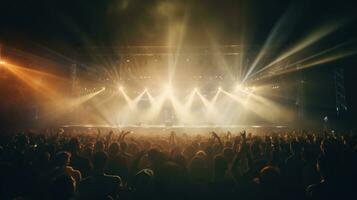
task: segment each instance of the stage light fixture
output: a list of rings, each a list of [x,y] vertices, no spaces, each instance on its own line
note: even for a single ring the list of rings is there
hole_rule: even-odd
[[[241,84],[237,84],[236,86],[236,90],[242,90],[242,85]]]

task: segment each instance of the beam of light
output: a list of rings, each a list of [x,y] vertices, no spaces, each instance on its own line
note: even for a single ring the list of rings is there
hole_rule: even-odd
[[[318,29],[314,31],[307,36],[301,41],[286,51],[281,55],[277,58],[253,74],[257,74],[260,73],[265,70],[268,69],[275,64],[299,52],[309,46],[317,42],[330,34],[335,31],[342,26],[346,24],[347,21],[338,20],[331,22],[325,24]]]
[[[165,97],[169,97],[173,95],[173,88],[171,84],[172,83],[167,83],[164,88],[163,91],[164,89],[164,93]]]
[[[284,67],[285,70],[289,70],[289,67],[291,71],[292,70],[291,66],[292,67],[296,66],[302,63],[318,57],[326,54],[339,49],[342,47],[345,47],[350,44],[355,42],[356,40],[357,39],[352,39],[354,40],[347,41],[343,43],[337,45],[333,47],[329,48],[317,53],[307,57],[294,62],[285,66]],[[268,75],[266,75],[259,78],[265,77],[268,77]],[[283,70],[279,72],[278,73],[285,71]]]
[[[236,106],[236,103],[243,104],[243,98],[242,98],[223,89],[219,89],[210,102],[210,108],[213,112],[215,117],[214,117],[212,122],[214,123],[227,124],[231,123],[233,118],[235,114],[235,110],[239,109],[239,112],[242,112],[242,106]],[[224,94],[222,95],[229,97],[227,98],[220,98],[220,101],[217,102],[218,97],[220,94]]]
[[[269,122],[275,122],[279,120],[277,119],[282,120],[291,119],[293,115],[293,113],[289,110],[280,105],[279,105],[272,101],[259,95],[257,95],[252,92],[248,93],[245,97],[240,97],[223,90],[222,92],[243,106],[242,108],[251,111],[256,114],[263,119]]]
[[[145,90],[147,97],[148,95],[148,97],[150,104],[154,104],[154,98],[153,97],[147,89]]]
[[[209,108],[210,107],[210,103],[198,90],[197,94],[202,102],[206,108]]]
[[[192,117],[190,113],[190,109],[187,107],[189,104],[189,102],[184,103],[184,104],[180,102],[174,94],[173,95],[172,89],[167,90],[172,92],[167,94],[167,100],[171,103],[173,110],[176,115],[179,122],[180,123],[189,123],[193,121]],[[188,96],[189,100],[191,95],[193,99],[194,94],[199,92],[196,91],[198,90],[192,90],[194,91],[193,94],[192,94]]]
[[[42,101],[41,106],[43,109],[43,118],[49,121],[53,120],[58,119],[75,110],[79,108],[83,104],[87,102],[105,90],[104,87],[99,90],[89,94],[83,96],[72,98],[74,97],[68,97],[55,87],[58,82],[64,83],[69,82],[69,80],[49,73],[32,69],[26,68],[18,65],[7,63],[4,65],[5,69],[12,73],[14,76],[23,82],[32,89],[41,95],[41,98],[47,99]],[[38,78],[43,78],[47,80],[54,81],[53,83],[46,81],[40,81],[43,80]],[[95,120],[99,122],[99,119]]]
[[[160,93],[160,95],[155,97],[155,99],[149,91],[146,91],[146,93],[149,99],[150,104],[150,108],[143,114],[144,119],[149,119],[153,120],[157,118],[158,115],[162,109],[164,103],[166,99],[167,94],[166,96],[165,92]]]
[[[59,98],[64,98],[55,89],[55,87],[52,87],[48,82],[46,83],[42,81],[41,82],[42,78],[49,79],[52,81],[55,81],[68,82],[68,80],[58,76],[56,76],[52,74],[28,68],[13,64],[11,63],[5,62],[2,65],[6,70],[10,72],[17,78],[23,82],[28,86],[37,92],[43,95],[41,96],[52,100],[56,100]]]
[[[209,123],[216,123],[221,117],[221,116],[218,112],[217,106],[216,104],[219,94],[224,90],[220,89],[219,88],[211,100],[206,99],[198,90],[197,94],[199,97],[205,108],[206,117],[206,121],[207,119]]]
[[[337,45],[333,47],[329,48],[317,53],[302,59],[293,63],[289,64],[286,66],[284,67],[287,68],[288,68],[292,66],[296,66],[296,65],[312,59],[326,54],[330,52],[345,46],[355,41],[356,41],[356,39],[354,40],[348,41]]]
[[[98,124],[102,124],[103,123],[113,125],[117,124],[116,123],[116,122],[112,120],[115,120],[115,117],[113,117],[113,107],[108,108],[108,107],[104,106],[109,104],[108,102],[112,101],[113,99],[116,95],[116,93],[111,93],[111,94],[106,96],[103,98],[94,98],[91,102],[92,107],[96,110],[93,112],[88,113],[86,116],[90,117],[94,121]]]
[[[46,72],[33,69],[32,69],[18,65],[4,61],[3,60],[3,65],[6,69],[10,70],[10,71],[15,73],[16,72],[24,74],[28,76],[42,76],[47,77],[53,79],[54,79],[57,81],[64,81],[68,82],[69,80],[65,78],[49,73]]]
[[[137,96],[133,99],[130,98],[127,94],[125,90],[122,86],[119,86],[119,90],[123,96],[130,109],[133,111],[137,109],[137,105],[138,103],[147,92],[146,90],[143,91]]]
[[[68,105],[71,107],[75,107],[80,105],[84,103],[85,102],[86,102],[102,92],[107,88],[103,87],[101,89],[95,92],[82,96],[79,97],[72,100],[70,100]]]
[[[241,91],[243,87],[241,84],[237,84],[235,88],[235,91]]]
[[[257,56],[254,60],[248,71],[244,77],[242,81],[243,82],[244,82],[248,79],[251,74],[259,64],[263,58],[270,50],[271,49],[269,49],[272,44],[282,44],[286,39],[289,33],[292,29],[291,27],[295,25],[297,21],[298,17],[300,17],[301,13],[300,11],[297,11],[296,6],[298,5],[292,4],[289,7],[283,15],[278,20],[269,34],[262,48],[259,52]]]
[[[173,21],[171,17],[171,15],[169,18],[169,28],[168,26],[169,38],[168,36],[169,41],[168,42],[169,46],[173,46],[176,47],[175,50],[174,54],[169,54],[168,64],[169,82],[170,84],[171,82],[172,84],[176,69],[176,66],[178,62],[181,49],[182,43],[186,30],[186,24],[189,17],[189,13],[190,9],[187,5],[185,7],[183,19],[182,21],[177,21],[179,20]],[[169,6],[171,5],[165,4],[161,4],[164,6]],[[166,13],[170,15],[172,14],[173,13]]]
[[[264,119],[269,122],[277,122],[283,120],[292,120],[292,119],[294,115],[292,111],[282,105],[280,105],[277,103],[269,99],[262,96],[258,95],[252,93],[248,102],[247,100],[246,107],[248,108],[252,111],[256,113],[256,114]]]
[[[258,89],[254,86],[248,87],[249,86],[244,86],[240,84],[236,85],[234,92],[234,93],[239,94],[245,93],[243,94],[248,95],[249,95],[254,92],[256,91],[254,90]]]
[[[219,105],[224,107],[220,108],[220,117],[216,120],[220,123],[224,124],[231,123],[233,119],[236,112],[237,111],[241,112],[243,109],[241,105],[242,105],[242,98],[237,95],[241,93],[234,92],[238,94],[235,94],[231,93],[225,90],[221,90],[221,92],[225,97],[229,97],[227,98],[221,98],[221,101],[219,101]],[[241,106],[237,106],[237,102],[239,105]]]
[[[230,68],[228,63],[227,62],[226,58],[222,53],[220,48],[219,50],[219,46],[217,43],[214,39],[214,36],[210,35],[208,35],[212,37],[210,37],[210,41],[213,54],[213,60],[215,60],[217,61],[217,65],[218,69],[223,70],[218,73],[223,73],[229,76],[229,78],[234,80],[236,78],[232,72],[232,68]],[[208,31],[206,32],[211,32],[209,31]],[[235,54],[236,56],[236,53]]]
[[[53,118],[60,117],[71,111],[75,110],[83,104],[94,98],[96,96],[105,90],[105,88],[104,87],[99,90],[79,97],[73,98],[67,98],[57,99],[56,101],[52,101],[45,104],[45,111],[44,118]]]
[[[217,90],[217,91],[214,96],[211,100],[210,103],[211,105],[215,105],[215,103],[216,103],[219,96],[221,92],[221,90]]]
[[[137,97],[135,97],[132,101],[133,106],[136,108],[138,103],[146,93],[145,89],[144,91],[140,93]]]
[[[138,122],[143,120],[143,117],[141,116],[141,112],[138,108],[138,104],[139,102],[146,93],[146,92],[144,89],[140,94],[133,99],[131,99],[127,96],[125,97],[123,93],[123,95],[127,103],[128,107],[124,107],[123,110],[124,116],[121,116],[122,120],[122,124],[126,124],[129,122]],[[124,94],[125,92],[125,90],[121,90],[123,91]],[[141,117],[138,117],[139,116]]]
[[[186,102],[185,101],[184,108],[185,110],[189,110],[191,107],[193,103],[195,95],[197,92],[198,91],[196,87],[195,89],[191,91]]]
[[[181,117],[180,122],[188,124],[194,124],[192,123],[196,120],[195,119],[191,110],[193,103],[195,99],[196,93],[197,95],[198,90],[199,89],[195,88],[186,96],[186,100],[185,103],[181,106],[182,110],[179,117]]]
[[[234,100],[240,103],[244,102],[243,101],[242,98],[236,95],[230,93],[224,90],[221,90],[221,92],[229,97]]]
[[[123,87],[121,86],[120,85],[119,90],[120,92],[123,96],[127,104],[131,110],[134,110],[135,108],[133,101],[127,94]]]
[[[259,77],[260,80],[268,78],[270,78],[288,73],[289,73],[305,69],[315,66],[323,64],[334,61],[340,59],[357,54],[357,50],[351,50],[351,51],[336,53],[335,55],[327,56],[323,58],[303,64],[301,64],[297,67],[291,67],[285,70],[279,71],[273,74],[270,74]]]
[[[255,112],[256,114],[264,119],[269,122],[275,122],[281,120],[291,119],[293,115],[291,111],[276,103],[269,99],[262,96],[258,95],[252,93],[250,96],[250,100],[246,102],[246,107]]]

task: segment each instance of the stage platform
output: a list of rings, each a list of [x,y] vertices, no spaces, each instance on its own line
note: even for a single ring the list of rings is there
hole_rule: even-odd
[[[161,124],[162,125],[139,125],[117,126],[104,125],[82,124],[74,124],[70,125],[63,125],[62,128],[86,129],[93,129],[114,130],[122,130],[138,132],[144,132],[149,133],[154,132],[158,132],[162,133],[174,131],[176,132],[195,133],[199,133],[208,132],[212,131],[219,132],[229,131],[234,133],[239,132],[245,130],[253,133],[257,133],[279,131],[279,132],[290,129],[288,128],[290,127],[281,125],[276,126],[270,125],[174,125],[170,126]]]

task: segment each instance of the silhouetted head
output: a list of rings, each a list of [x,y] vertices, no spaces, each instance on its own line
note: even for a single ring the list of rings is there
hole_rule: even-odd
[[[126,152],[128,147],[127,143],[125,142],[121,142],[120,144],[120,148],[122,152]]]
[[[104,151],[104,143],[102,141],[98,141],[95,143],[94,150],[96,152]]]
[[[190,163],[189,168],[191,179],[195,182],[204,182],[208,180],[209,173],[208,170],[208,165],[207,161],[204,157],[200,156],[197,156],[193,157]]]
[[[220,155],[219,155],[214,158],[214,168],[215,176],[224,176],[225,173],[228,168],[228,163],[224,156]]]
[[[119,150],[119,144],[116,142],[112,143],[109,147],[109,148],[108,152],[109,156],[114,156],[118,154]]]
[[[186,158],[190,160],[195,154],[195,151],[193,146],[191,145],[185,148],[183,153]]]
[[[77,138],[73,138],[69,141],[68,145],[69,151],[73,154],[77,154],[79,152],[80,146],[79,142]]]
[[[156,189],[160,196],[162,195],[167,196],[165,195],[171,196],[177,199],[177,195],[182,195],[182,190],[185,185],[186,185],[185,178],[184,170],[174,162],[165,162],[156,170],[154,178],[154,185]]]
[[[294,140],[290,142],[290,149],[291,153],[296,154],[300,154],[302,152],[303,148],[303,145],[298,141]]]
[[[207,154],[204,152],[206,151],[200,150],[196,152],[195,157],[198,157],[196,156],[201,157],[203,157],[201,158],[207,159]]]
[[[71,176],[64,174],[60,176],[59,176],[55,179],[53,181],[51,185],[51,195],[53,199],[64,200],[73,198],[73,195],[75,191],[76,186],[75,185],[75,181]]]
[[[92,158],[93,169],[98,172],[102,172],[104,169],[105,168],[108,157],[106,153],[102,151],[94,153],[93,157]]]
[[[164,154],[157,149],[155,148],[153,148],[148,151],[148,158],[150,162],[154,168],[158,167],[165,159],[165,158]]]
[[[280,178],[280,173],[279,169],[276,168],[272,166],[267,166],[262,169],[261,168],[260,175],[260,184],[265,187],[268,187],[279,184]]]
[[[62,167],[66,166],[70,163],[70,159],[71,155],[69,152],[62,151],[62,152],[57,153],[55,157],[56,166]]]
[[[150,182],[151,181],[153,176],[154,176],[154,172],[152,170],[148,169],[144,169],[140,171],[135,175],[133,183],[133,187],[136,189],[144,189],[149,186]]]
[[[186,159],[182,154],[178,154],[176,155],[172,158],[178,165],[182,167],[186,167]]]
[[[223,153],[224,158],[230,163],[232,161],[234,157],[234,152],[232,148],[224,148]]]

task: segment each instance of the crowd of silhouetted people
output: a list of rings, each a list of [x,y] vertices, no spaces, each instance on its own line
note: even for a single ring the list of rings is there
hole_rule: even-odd
[[[197,134],[174,132],[167,134],[138,134],[132,132],[104,129],[78,130],[69,127],[68,129],[54,129],[15,131],[1,131],[0,136],[0,199],[54,199],[58,200],[97,199],[175,199],[179,200],[192,199],[266,199],[270,200],[289,199],[297,200],[312,199],[356,199],[357,151],[357,135],[326,132],[272,132],[256,135],[243,131],[239,133],[228,132]]]

